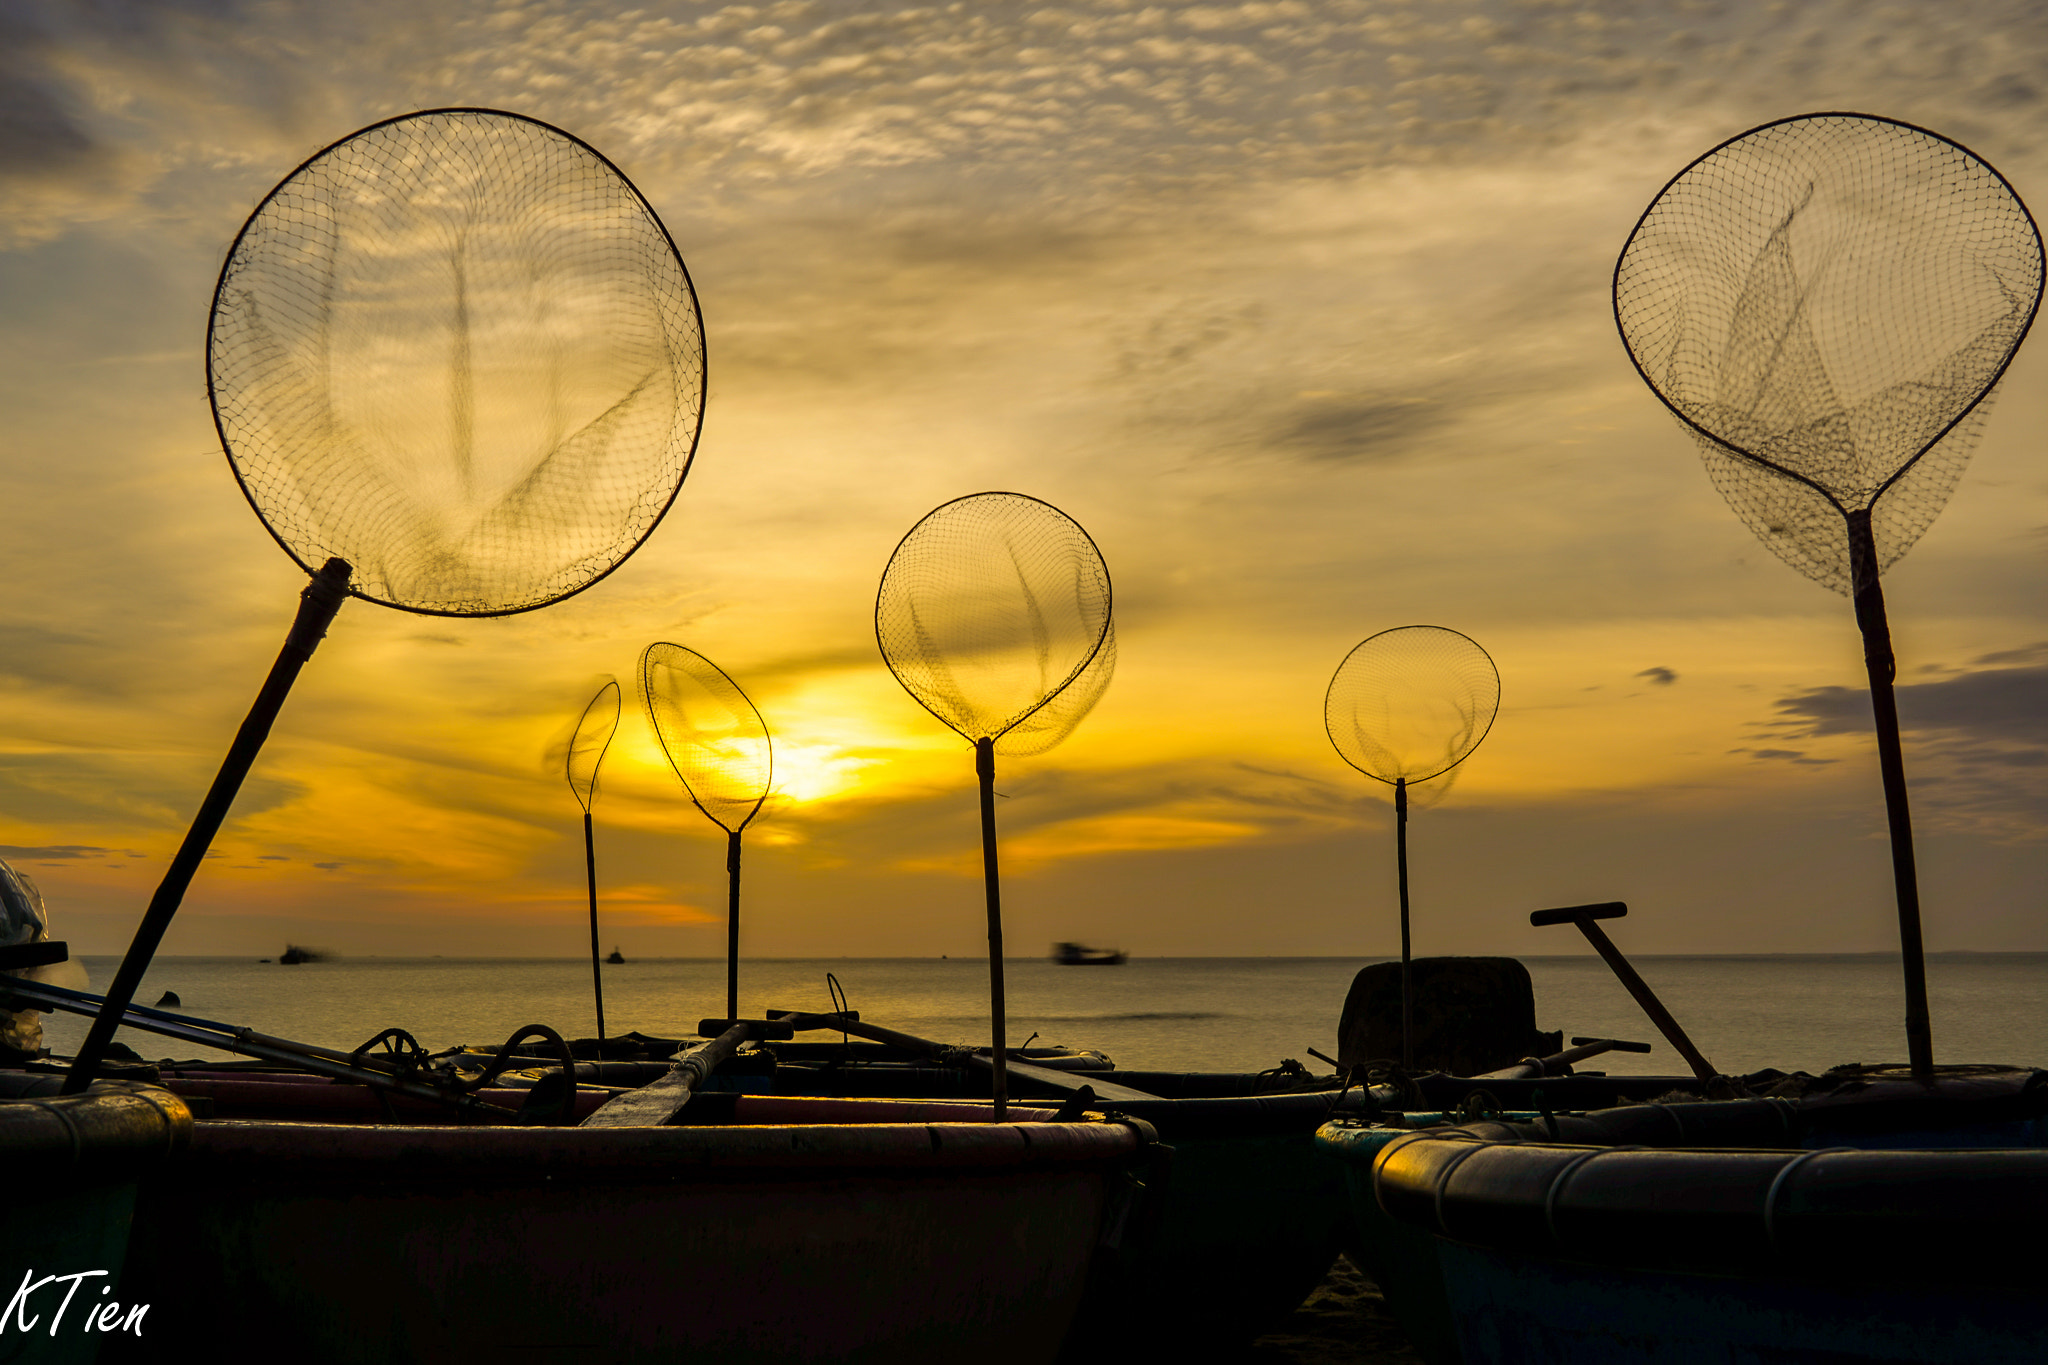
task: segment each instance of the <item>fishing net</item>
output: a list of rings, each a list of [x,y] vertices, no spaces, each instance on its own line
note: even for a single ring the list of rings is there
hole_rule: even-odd
[[[1027,495],[991,491],[943,504],[917,523],[896,548],[882,578],[876,608],[876,638],[889,669],[920,704],[968,740],[1001,739],[1078,682],[1108,643],[1112,589],[1104,560],[1087,532],[1058,509]],[[1109,680],[1113,657],[1092,680],[1093,696],[1027,727],[1020,754],[1048,750],[1080,722]]]
[[[596,794],[599,768],[615,734],[621,713],[621,692],[617,682],[613,680],[605,682],[582,713],[570,738],[565,764],[566,778],[585,812],[590,812]]]
[[[1787,563],[1823,585],[1846,593],[1905,554],[1930,525],[1954,489],[1979,436],[1987,398],[2033,321],[2043,287],[2042,246],[2029,213],[2000,174],[1967,150],[1919,127],[1862,115],[1818,114],[1763,125],[1713,149],[1673,178],[1643,215],[1619,257],[1614,280],[1615,314],[1632,359],[1651,388],[1693,431],[1714,484],[1753,532]],[[1870,568],[1852,567],[1851,519],[1867,517],[1873,546]]]
[[[1336,750],[1354,768],[1381,781],[1411,786],[1447,772],[1463,761],[1487,735],[1501,699],[1499,675],[1488,653],[1463,633],[1438,626],[1414,625],[1387,630],[1364,640],[1345,657],[1333,676],[1325,700],[1325,727]]]
[[[708,659],[686,648],[668,643],[655,643],[644,652],[641,663],[644,699],[659,743],[689,795],[706,816],[734,836],[756,815],[769,790],[772,774],[772,752],[769,732],[760,714],[736,683]]]
[[[581,590],[613,570],[650,534],[676,495],[694,452],[704,401],[704,343],[695,294],[675,246],[650,206],[612,163],[572,136],[526,117],[452,108],[413,114],[371,126],[317,153],[270,192],[241,229],[218,280],[208,341],[209,388],[221,438],[244,492],[282,548],[311,573],[331,557],[353,566],[352,594],[413,612],[492,616],[537,608]]]

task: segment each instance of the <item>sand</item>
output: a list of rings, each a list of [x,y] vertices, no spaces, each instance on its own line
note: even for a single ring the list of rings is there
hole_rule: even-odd
[[[1345,1258],[1340,1256],[1325,1280],[1305,1302],[1271,1332],[1255,1341],[1244,1359],[1260,1365],[1421,1365],[1424,1359],[1416,1353],[1387,1308],[1378,1287]]]

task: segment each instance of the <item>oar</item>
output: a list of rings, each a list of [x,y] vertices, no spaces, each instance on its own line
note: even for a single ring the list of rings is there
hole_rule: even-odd
[[[1717,1074],[1641,976],[1632,967],[1595,920],[1624,917],[1627,913],[1626,902],[1609,902],[1536,911],[1529,915],[1532,927],[1572,922],[1602,957],[1640,1007],[1703,1083],[1714,1080]]]
[[[1649,1053],[1651,1044],[1608,1039],[1574,1037],[1572,1041],[1574,1046],[1559,1053],[1540,1058],[1530,1056],[1511,1066],[1480,1074],[1470,1078],[1482,1080],[1529,1079],[1568,1075],[1573,1064],[1612,1051],[1631,1053]]]
[[[351,1054],[261,1034],[249,1028],[213,1022],[130,1004],[119,1016],[116,1024],[268,1061],[334,1079],[364,1084],[421,1099],[453,1105],[465,1112],[502,1121],[516,1112],[463,1093],[401,1078],[366,1065]],[[98,1018],[104,1013],[104,998],[42,983],[0,977],[0,999],[10,998],[38,1009],[57,1010]]]
[[[751,1020],[736,1020],[708,1041],[678,1053],[667,1075],[631,1091],[613,1097],[581,1121],[580,1126],[597,1128],[663,1126],[685,1107],[703,1081],[746,1041],[791,1039],[794,1035],[788,1024]],[[700,1025],[700,1034],[710,1030]]]
[[[833,1030],[893,1046],[910,1053],[934,1059],[962,1056],[962,1050],[879,1026],[860,1022],[856,1014],[816,1014],[770,1009],[768,1015],[779,1022],[801,1030]],[[1086,1086],[1102,1101],[1155,1100],[1158,1096],[1103,1080],[1100,1072],[1066,1072],[1022,1062],[1012,1056],[1006,1059],[1006,1071],[1067,1091],[1077,1091]],[[966,1051],[965,1061],[993,1071],[996,1062],[987,1054]],[[712,1025],[723,1021],[705,1021],[699,1032],[709,1032]]]

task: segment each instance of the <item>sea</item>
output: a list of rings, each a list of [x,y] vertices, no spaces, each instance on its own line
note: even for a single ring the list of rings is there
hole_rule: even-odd
[[[1315,1052],[1334,1058],[1340,1013],[1354,973],[1377,958],[1134,958],[1119,966],[1063,966],[1044,959],[1007,959],[1005,967],[1009,1044],[1097,1049],[1128,1070],[1259,1071],[1293,1059],[1323,1073]],[[587,960],[352,957],[289,965],[246,958],[172,956],[155,960],[135,997],[144,1006],[175,993],[173,1012],[327,1048],[352,1049],[388,1027],[404,1028],[429,1050],[501,1043],[524,1024],[543,1023],[574,1039],[597,1033],[590,965]],[[1900,968],[1885,955],[1760,955],[1752,956],[1645,956],[1632,961],[1716,1070],[1737,1075],[1768,1068],[1817,1072],[1842,1063],[1902,1062],[1906,1058]],[[845,958],[748,961],[740,967],[740,1013],[831,1009],[830,979],[864,1020],[939,1042],[984,1046],[989,1040],[989,981],[986,960]],[[1927,969],[1936,1062],[2048,1065],[2048,953],[1931,954]],[[1598,957],[1525,957],[1535,988],[1539,1028],[1652,1043],[1649,1054],[1612,1053],[1586,1066],[1616,1073],[1684,1075],[1686,1068]],[[650,958],[602,968],[605,1032],[677,1037],[693,1034],[699,1019],[725,1013],[724,960]],[[117,1038],[150,1060],[224,1056],[187,1042],[124,1028]],[[84,1038],[86,1019],[60,1013],[45,1018],[46,1045],[68,1056]],[[80,958],[92,991],[104,990],[119,959]]]

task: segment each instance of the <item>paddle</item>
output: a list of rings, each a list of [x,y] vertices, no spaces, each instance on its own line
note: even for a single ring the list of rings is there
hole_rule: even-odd
[[[1573,1047],[1546,1057],[1529,1057],[1511,1066],[1480,1074],[1470,1079],[1528,1079],[1571,1074],[1570,1069],[1576,1063],[1612,1051],[1632,1053],[1647,1053],[1652,1050],[1650,1044],[1611,1039],[1573,1038]]]
[[[250,1029],[130,1004],[117,1015],[104,1009],[105,997],[36,982],[0,977],[0,999],[11,997],[22,1005],[98,1018],[117,1018],[120,1025],[264,1060],[342,1081],[359,1083],[420,1099],[449,1104],[472,1116],[499,1121],[511,1119],[515,1112],[458,1090],[449,1090],[417,1080],[409,1080],[363,1063],[357,1055],[274,1037]]]
[[[1575,924],[1608,965],[1653,1023],[1703,1082],[1712,1081],[1717,1074],[1655,994],[1594,920],[1624,917],[1628,906],[1620,901],[1537,911],[1530,914],[1532,927],[1567,922]]]
[[[912,1054],[932,1058],[961,1058],[977,1066],[993,1070],[997,1064],[990,1056],[953,1047],[860,1021],[856,1014],[816,1014],[770,1009],[767,1014],[778,1022],[800,1030],[831,1030],[894,1046]],[[1008,1057],[1005,1070],[1069,1092],[1091,1087],[1096,1097],[1105,1101],[1155,1100],[1161,1097],[1103,1080],[1099,1072],[1070,1073],[1034,1065]],[[704,1021],[699,1032],[707,1032],[725,1021]]]
[[[795,1036],[788,1024],[755,1020],[733,1021],[712,1039],[678,1053],[667,1075],[609,1100],[581,1121],[579,1126],[601,1128],[663,1126],[687,1105],[699,1085],[746,1041],[786,1040]],[[709,1031],[700,1024],[700,1033]]]

